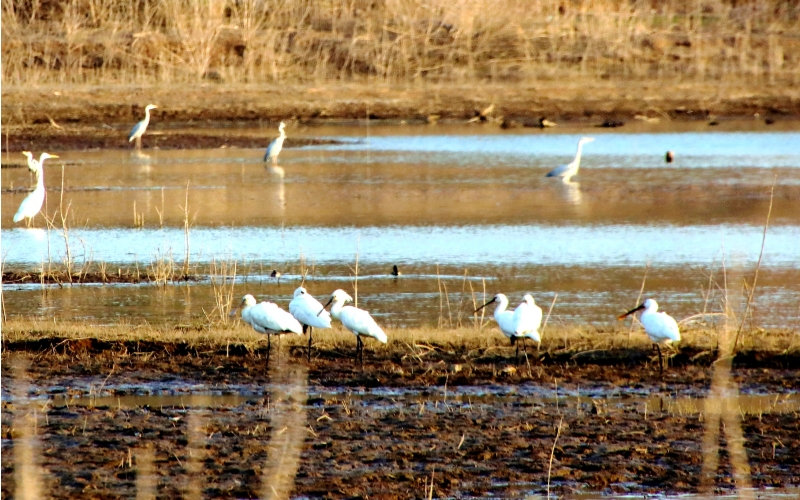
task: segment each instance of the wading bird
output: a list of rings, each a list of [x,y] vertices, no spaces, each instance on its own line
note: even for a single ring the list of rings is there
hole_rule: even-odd
[[[20,221],[26,217],[26,225],[29,227],[34,216],[38,214],[42,207],[45,197],[45,192],[43,168],[43,163],[45,159],[59,157],[45,152],[46,153],[42,153],[38,161],[29,156],[28,166],[35,174],[37,178],[37,184],[35,188],[21,203],[13,219],[15,223]]]
[[[669,344],[672,342],[680,342],[681,336],[677,322],[670,316],[663,312],[658,312],[658,305],[656,301],[648,298],[639,306],[619,316],[620,320],[640,310],[644,310],[641,314],[640,320],[645,329],[646,334],[654,343],[658,351],[660,368],[661,373],[663,374],[663,362],[660,344]]]
[[[397,277],[402,275],[402,274],[401,270],[400,272],[397,265],[393,265],[392,271],[391,274],[392,276]]]
[[[281,122],[279,126],[279,131],[280,135],[272,141],[266,150],[263,160],[265,162],[271,159],[273,166],[277,166],[277,160],[278,156],[282,149],[283,143],[286,137],[285,130],[285,123]]]
[[[512,346],[516,344],[516,360],[518,361],[519,346],[515,342],[521,338],[525,347],[524,338],[530,338],[540,343],[540,337],[538,332],[538,328],[541,322],[542,314],[541,309],[534,304],[532,296],[526,293],[525,300],[513,311],[508,311],[507,309],[509,302],[507,298],[504,294],[500,293],[495,295],[492,299],[474,311],[476,313],[485,307],[493,303],[497,303],[493,316],[495,320],[498,324],[503,334],[510,339]]]
[[[549,172],[545,177],[560,177],[564,183],[569,183],[571,178],[577,174],[579,169],[583,145],[593,141],[596,139],[589,137],[584,137],[579,140],[575,158],[572,162],[560,166]]]
[[[289,312],[303,325],[302,330],[305,334],[307,330],[309,336],[308,343],[308,359],[309,363],[312,344],[312,332],[313,328],[321,328],[319,329],[331,328],[331,317],[329,313],[320,314],[324,308],[321,303],[308,293],[304,287],[300,287],[295,290],[292,300],[289,305]]]
[[[541,325],[542,319],[542,309],[536,305],[532,295],[525,294],[522,303],[518,305],[513,314],[513,320],[515,327],[515,331],[513,339],[522,339],[524,350],[527,355],[527,347],[524,339],[529,338],[540,344],[541,338],[538,330]],[[517,346],[517,357],[518,355],[518,344]]]
[[[27,165],[29,169],[32,173],[36,173],[37,169],[37,165],[39,165],[39,161],[33,158],[33,156],[31,152],[27,151],[24,151],[21,153],[27,157]]]
[[[291,333],[299,335],[303,334],[303,327],[291,314],[285,311],[274,303],[262,301],[261,303],[256,303],[256,299],[252,295],[248,294],[243,297],[241,305],[242,309],[241,314],[242,320],[251,325],[256,332],[267,335],[268,340],[267,363],[269,362],[271,347],[271,336]],[[230,316],[236,315],[238,308],[230,312]]]
[[[360,337],[365,336],[371,337],[385,344],[388,340],[387,336],[367,311],[351,306],[345,306],[345,302],[352,302],[353,300],[347,293],[340,289],[334,291],[331,298],[326,304],[323,309],[332,303],[331,312],[332,316],[339,321],[349,330],[356,335],[357,341],[357,346],[355,358],[356,363],[361,353],[361,364],[363,367],[363,343]]]
[[[145,109],[145,119],[139,122],[132,128],[130,133],[128,137],[128,142],[135,140],[135,146],[136,150],[141,150],[141,138],[145,132],[149,123],[150,119],[150,110],[158,107],[152,104],[148,104]]]

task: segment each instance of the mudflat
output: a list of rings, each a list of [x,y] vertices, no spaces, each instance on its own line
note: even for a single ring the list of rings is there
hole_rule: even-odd
[[[273,346],[267,363],[265,345],[235,344],[201,345],[181,342],[111,341],[54,337],[7,341],[4,346],[3,380],[7,387],[46,387],[51,400],[26,403],[37,408],[38,462],[46,473],[45,486],[65,498],[132,496],[148,486],[169,497],[194,490],[209,498],[258,497],[269,487],[288,487],[292,495],[334,498],[390,498],[425,497],[433,486],[434,496],[522,497],[527,494],[596,492],[614,494],[718,492],[733,488],[739,465],[733,451],[723,451],[711,472],[705,468],[718,449],[708,449],[706,435],[723,432],[723,444],[732,438],[730,416],[741,430],[752,486],[791,491],[800,486],[800,435],[796,410],[786,409],[800,375],[796,355],[751,351],[736,355],[728,384],[741,390],[735,401],[711,400],[717,380],[715,351],[688,346],[672,358],[662,377],[648,348],[529,352],[518,362],[511,348],[420,344],[367,350],[363,366],[353,363],[350,345],[319,344],[309,364],[303,344]],[[3,402],[4,450],[20,446],[26,407]],[[3,496],[15,492],[15,452],[3,457]],[[725,406],[755,395],[768,395],[769,404],[725,413]],[[200,405],[191,392],[202,386],[211,403]],[[296,475],[287,484],[275,477],[277,469]],[[21,359],[27,366],[24,377],[12,368]],[[237,403],[224,399],[225,395],[245,393]]]
[[[790,86],[766,84],[757,88],[733,86],[722,89],[708,83],[618,82],[544,82],[540,84],[392,85],[362,83],[313,85],[227,85],[206,83],[195,86],[91,87],[46,85],[37,87],[3,89],[2,102],[4,132],[3,149],[7,151],[36,150],[75,150],[101,148],[128,148],[127,133],[143,116],[145,105],[156,102],[145,148],[191,149],[228,147],[263,148],[281,119],[308,126],[336,123],[366,123],[367,118],[392,123],[442,123],[471,121],[489,126],[518,127],[540,127],[542,118],[558,124],[569,122],[601,127],[617,127],[633,121],[707,120],[710,127],[724,119],[751,119],[762,123],[796,119],[800,114],[800,91]],[[286,147],[302,146],[309,142],[288,137]],[[253,127],[270,127],[263,135],[252,134]]]

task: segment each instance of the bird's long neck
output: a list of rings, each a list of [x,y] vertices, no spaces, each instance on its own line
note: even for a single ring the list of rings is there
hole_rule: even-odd
[[[506,310],[508,305],[508,301],[498,301],[494,313],[494,315],[496,319],[500,317]]]
[[[37,183],[37,189],[44,189],[43,170],[41,163],[40,164],[36,171]]]
[[[280,137],[285,139],[286,138],[286,134],[284,129],[282,127],[280,130]]]
[[[577,149],[576,156],[573,162],[577,165],[580,163],[581,156],[582,152],[582,148],[584,144],[583,142],[579,142]]]
[[[146,115],[144,120],[143,121],[143,122],[146,126],[149,122],[150,118],[150,109],[148,108],[146,108]]]

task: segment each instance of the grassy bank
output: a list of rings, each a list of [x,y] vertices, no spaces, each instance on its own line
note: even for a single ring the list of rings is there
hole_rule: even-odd
[[[41,354],[56,353],[117,351],[146,352],[178,352],[183,353],[214,352],[235,355],[260,355],[266,352],[266,338],[239,321],[216,325],[155,325],[123,323],[107,325],[73,322],[52,322],[29,320],[10,320],[3,325],[4,351],[33,351]],[[410,359],[425,365],[438,362],[484,364],[514,360],[514,349],[491,321],[487,320],[482,328],[439,329],[429,328],[386,329],[390,342],[384,345],[366,339],[367,349],[373,357],[387,360]],[[570,362],[608,364],[642,363],[651,357],[652,345],[640,329],[630,333],[627,325],[620,324],[620,328],[607,331],[588,326],[546,326],[540,348],[528,341],[528,355],[549,362]],[[742,334],[737,348],[738,356],[748,364],[753,363],[753,356],[760,360],[779,359],[797,359],[800,355],[800,342],[796,331],[765,331],[760,329]],[[683,327],[683,340],[678,348],[671,351],[684,364],[707,364],[715,360],[721,333],[715,329],[702,326]],[[356,341],[351,333],[336,325],[333,330],[316,331],[314,338],[316,352],[323,358],[352,356]],[[307,337],[291,335],[280,339],[281,348],[299,359],[304,359]]]

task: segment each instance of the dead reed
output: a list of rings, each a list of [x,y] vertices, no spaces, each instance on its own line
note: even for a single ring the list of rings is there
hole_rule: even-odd
[[[707,1],[703,2],[623,0],[541,0],[400,1],[224,0],[144,0],[128,3],[117,0],[76,0],[69,3],[2,0],[2,84],[16,86],[52,84],[128,85],[177,84],[201,80],[231,83],[301,82],[315,84],[335,81],[428,82],[532,82],[561,79],[601,80],[710,81],[796,84],[800,76],[800,40],[796,36],[800,5],[782,0]]]

